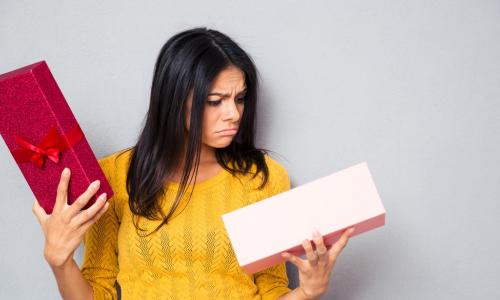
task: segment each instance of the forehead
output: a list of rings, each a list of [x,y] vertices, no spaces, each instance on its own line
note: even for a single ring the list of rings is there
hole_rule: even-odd
[[[232,65],[222,70],[217,76],[212,83],[211,92],[229,92],[234,91],[239,92],[245,88],[245,75],[242,70]]]

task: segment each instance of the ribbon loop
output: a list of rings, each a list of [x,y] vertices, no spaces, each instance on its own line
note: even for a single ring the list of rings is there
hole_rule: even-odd
[[[52,127],[47,134],[38,145],[31,144],[21,137],[15,134],[15,142],[22,148],[11,151],[17,163],[31,162],[40,168],[42,168],[47,157],[48,158],[55,163],[59,163],[61,153],[77,144],[77,143],[83,139],[84,135],[78,124],[70,130],[69,130],[65,137],[60,135],[55,127]]]

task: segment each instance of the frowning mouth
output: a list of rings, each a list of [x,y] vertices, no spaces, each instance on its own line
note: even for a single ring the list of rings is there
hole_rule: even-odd
[[[239,129],[235,128],[229,128],[231,129],[226,129],[218,131],[215,133],[228,132],[233,132],[233,131],[235,132]]]
[[[237,128],[234,128],[230,129],[226,129],[219,131],[216,132],[216,134],[221,135],[235,135],[237,133],[238,129]]]

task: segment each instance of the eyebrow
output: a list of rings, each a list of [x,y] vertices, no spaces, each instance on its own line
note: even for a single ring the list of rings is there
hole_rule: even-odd
[[[230,95],[231,94],[226,94],[215,92],[211,93],[209,93],[208,96],[214,95],[224,97],[229,97]],[[239,94],[243,93],[247,91],[247,90],[246,86],[243,90],[238,93]]]

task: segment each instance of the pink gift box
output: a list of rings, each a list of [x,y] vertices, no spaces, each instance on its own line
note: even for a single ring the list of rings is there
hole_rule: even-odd
[[[223,215],[222,218],[240,266],[248,273],[254,273],[285,261],[280,254],[287,251],[295,255],[301,255],[306,254],[301,243],[306,238],[311,239],[313,230],[319,230],[323,236],[325,243],[328,247],[337,241],[345,229],[355,225],[355,229],[351,237],[381,226],[385,225],[385,210],[377,191],[366,162],[364,162],[345,169],[266,199]]]
[[[0,75],[0,133],[22,173],[39,203],[47,213],[51,213],[56,199],[57,189],[63,169],[67,166],[71,171],[71,177],[68,194],[68,204],[72,204],[88,187],[90,183],[97,179],[101,181],[100,189],[87,204],[84,209],[93,204],[101,193],[107,192],[107,200],[113,196],[113,192],[102,171],[94,154],[45,61],[41,61],[4,74]]]

